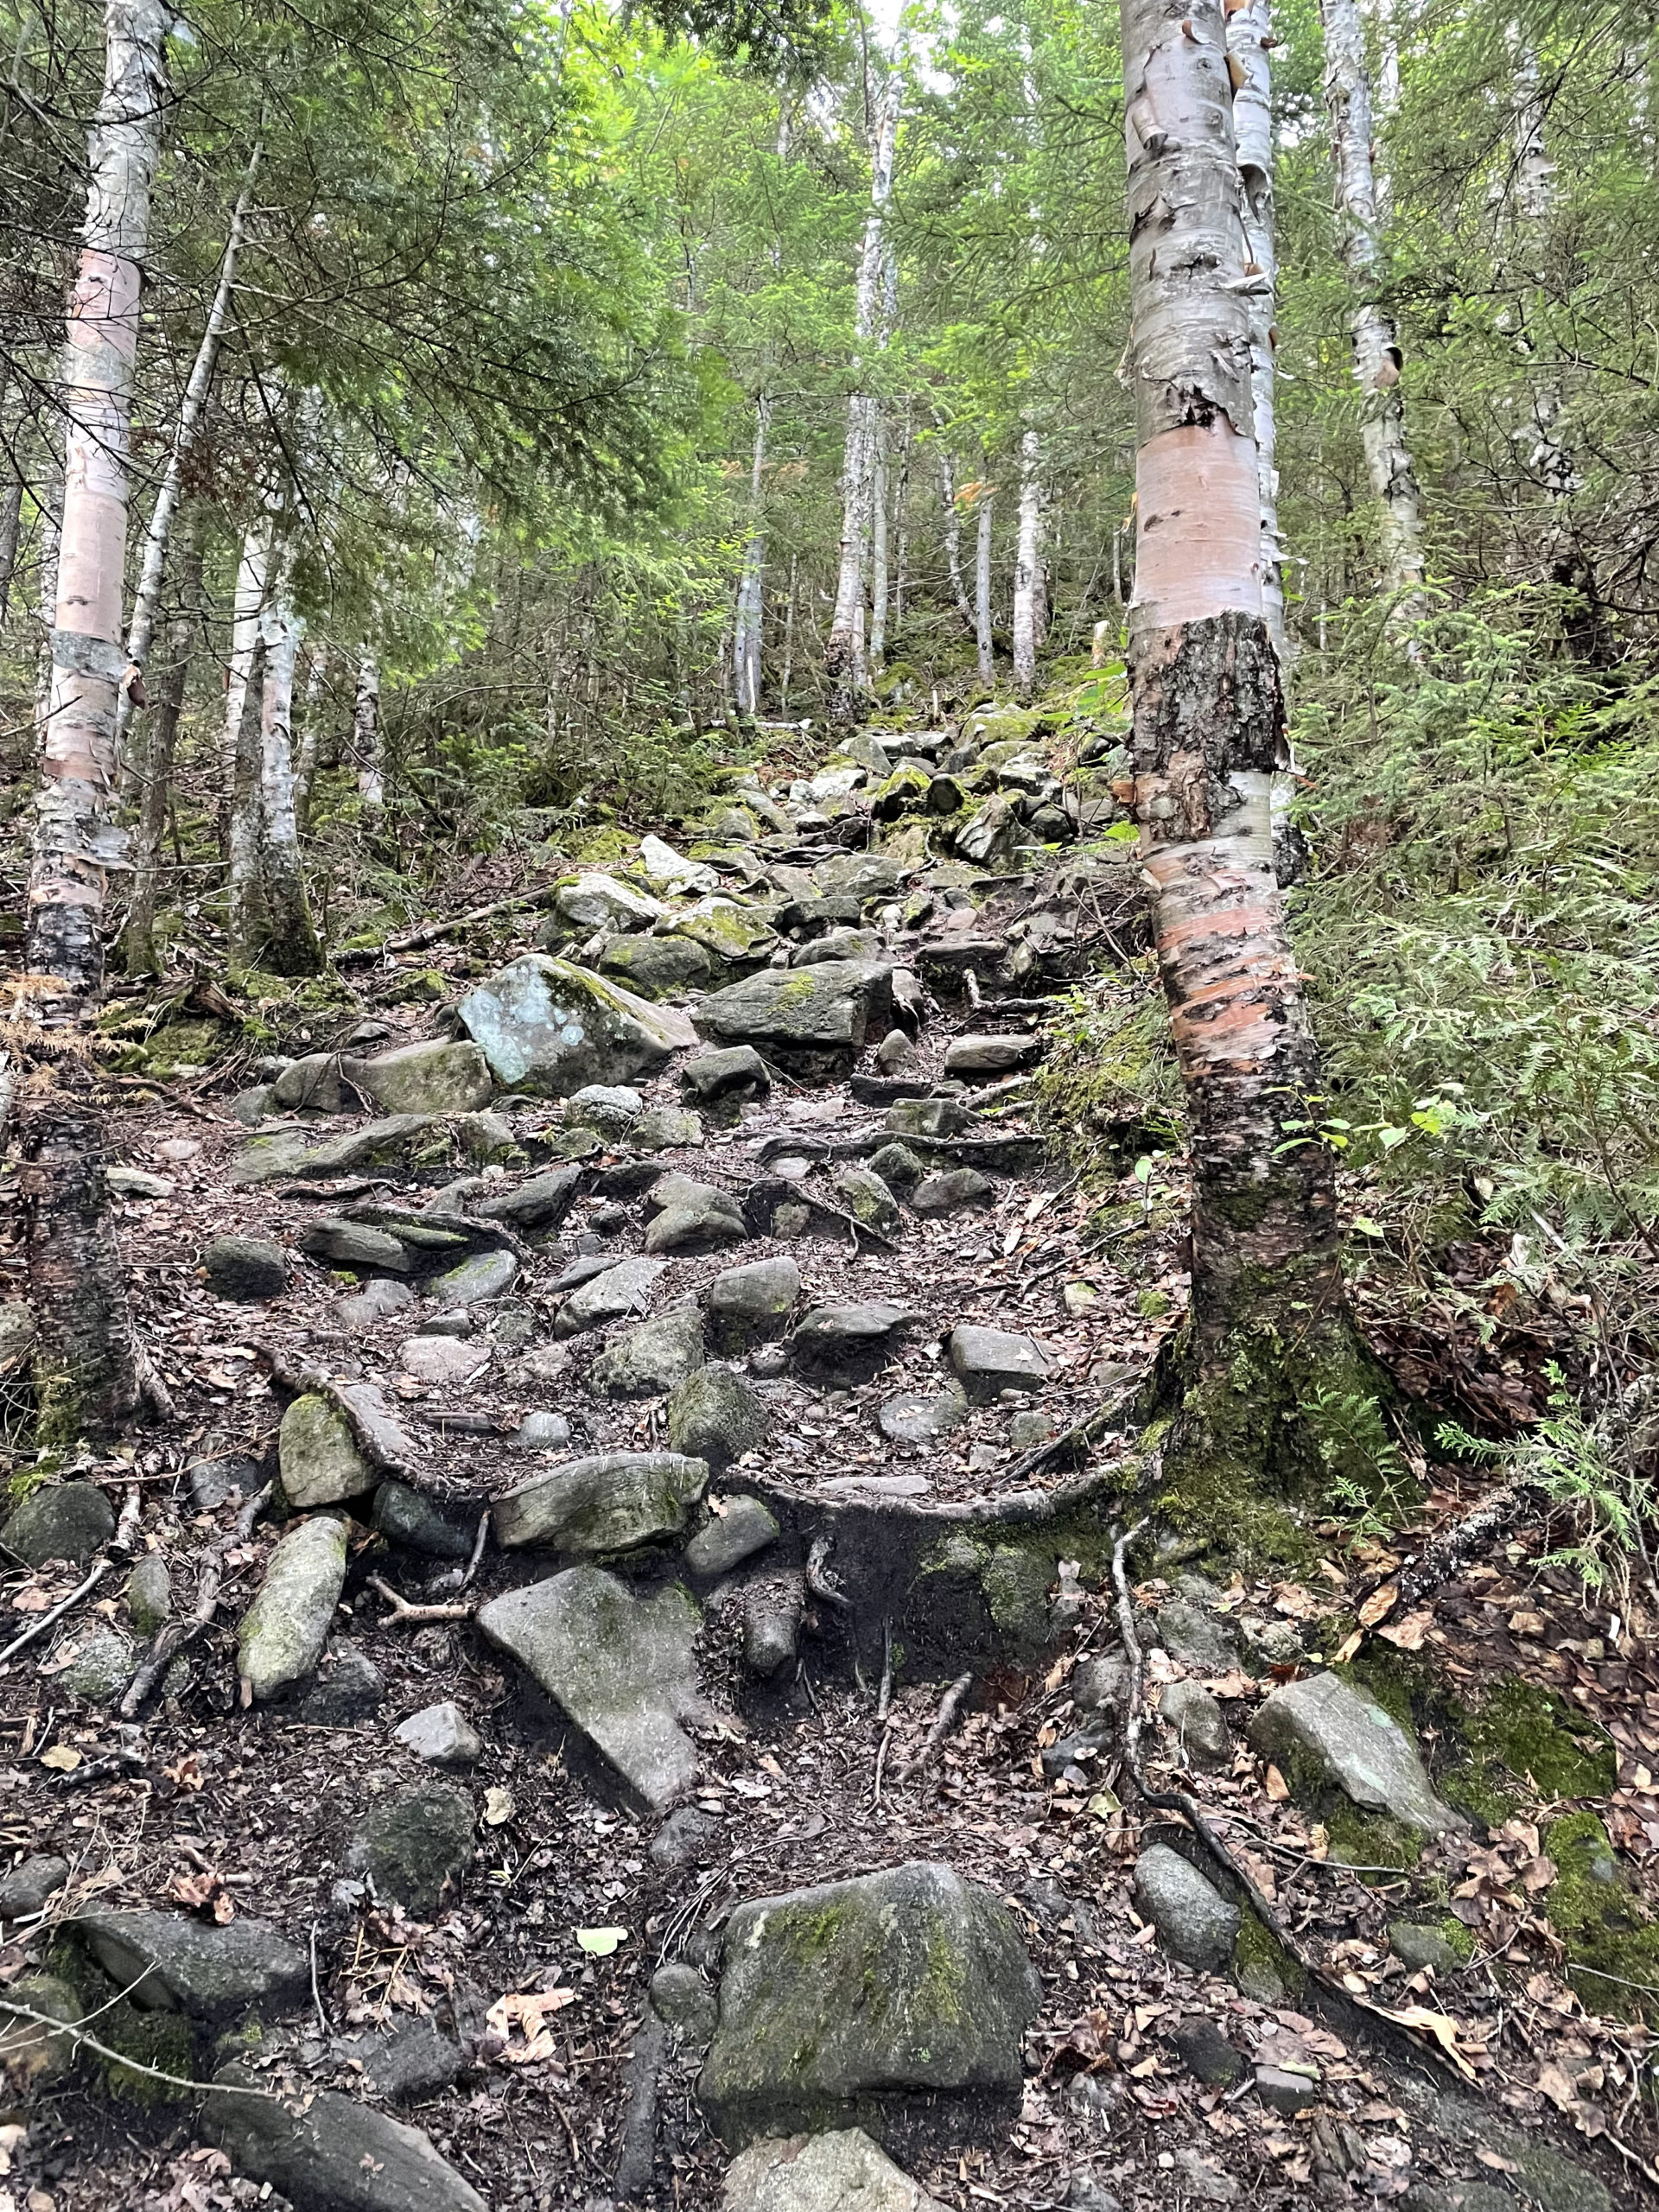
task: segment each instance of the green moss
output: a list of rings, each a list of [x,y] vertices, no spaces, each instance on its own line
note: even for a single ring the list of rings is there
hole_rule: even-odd
[[[1617,1781],[1617,1754],[1610,1741],[1597,1741],[1590,1721],[1551,1692],[1514,1678],[1497,1685],[1478,1713],[1465,1717],[1462,1731],[1465,1743],[1478,1758],[1497,1759],[1517,1779],[1531,1781],[1542,1797],[1555,1799],[1606,1796]]]
[[[632,853],[636,841],[625,832],[613,827],[605,827],[594,830],[571,842],[571,855],[588,866],[625,860]]]
[[[1290,1994],[1299,1997],[1306,1988],[1307,1975],[1299,1961],[1279,1942],[1252,1910],[1245,1906],[1233,1952],[1236,1967],[1258,1967],[1274,1973]]]
[[[1580,1812],[1552,1822],[1543,1838],[1545,1853],[1557,1866],[1556,1880],[1545,1894],[1546,1916],[1567,1948],[1568,1978],[1591,2010],[1636,2017],[1659,2017],[1659,1930],[1646,1906],[1627,1886],[1603,1822],[1592,1813]]]
[[[1475,1949],[1475,1939],[1471,1930],[1453,1915],[1447,1913],[1431,1923],[1434,1929],[1463,1964],[1466,1964],[1472,1958]]]
[[[1324,1817],[1332,1859],[1355,1868],[1409,1871],[1421,1860],[1424,1839],[1417,1832],[1383,1815],[1364,1813],[1344,1796],[1339,1796],[1328,1804]],[[1361,1873],[1362,1882],[1373,1883],[1387,1880],[1387,1873]]]
[[[1169,1312],[1172,1301],[1167,1293],[1155,1289],[1147,1289],[1137,1293],[1135,1300],[1135,1312],[1141,1319],[1160,1319]]]

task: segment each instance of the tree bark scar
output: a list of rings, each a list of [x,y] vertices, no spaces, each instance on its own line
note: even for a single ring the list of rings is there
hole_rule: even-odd
[[[1230,612],[1154,632],[1135,641],[1133,676],[1138,807],[1147,845],[1197,842],[1207,838],[1240,809],[1240,795],[1231,782],[1236,772],[1271,776],[1281,747],[1285,710],[1279,668],[1265,620],[1260,614]]]

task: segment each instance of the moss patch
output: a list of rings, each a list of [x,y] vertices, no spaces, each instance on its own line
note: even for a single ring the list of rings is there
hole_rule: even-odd
[[[1244,1905],[1233,1953],[1236,1967],[1258,1967],[1274,1973],[1290,1995],[1300,1997],[1306,1986],[1307,1975],[1300,1964],[1281,1943],[1249,1907]]]
[[[1498,1760],[1516,1779],[1530,1780],[1543,1796],[1554,1799],[1606,1796],[1617,1781],[1617,1755],[1611,1742],[1599,1738],[1590,1722],[1568,1704],[1548,1691],[1513,1678],[1494,1688],[1479,1712],[1465,1719],[1461,1733],[1476,1758]]]
[[[1569,1980],[1592,2010],[1636,2017],[1659,2017],[1659,1931],[1645,1905],[1628,1888],[1602,1821],[1593,1813],[1572,1814],[1550,1824],[1544,1836],[1544,1849],[1557,1868],[1557,1879],[1545,1895],[1545,1913],[1567,1948]]]

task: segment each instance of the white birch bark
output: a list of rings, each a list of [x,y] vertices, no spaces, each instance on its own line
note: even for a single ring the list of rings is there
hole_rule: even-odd
[[[856,388],[849,397],[842,476],[842,513],[836,591],[825,651],[825,671],[834,716],[850,721],[868,686],[862,639],[878,408],[874,396]],[[878,109],[872,156],[871,204],[861,247],[855,293],[854,374],[858,380],[867,371],[866,350],[875,328],[882,268],[885,215],[890,195],[902,86],[897,68],[889,74]]]
[[[1362,395],[1362,439],[1370,485],[1381,514],[1379,532],[1385,588],[1402,612],[1414,611],[1424,576],[1421,502],[1406,434],[1401,386],[1402,356],[1392,321],[1377,300],[1382,264],[1370,82],[1358,0],[1321,0],[1326,48],[1325,94],[1332,130],[1342,251],[1356,302],[1350,321],[1356,374]]]
[[[1042,626],[1038,604],[1042,590],[1042,532],[1044,518],[1039,434],[1033,427],[1027,426],[1020,440],[1020,475],[1012,615],[1013,671],[1015,689],[1028,696],[1035,687],[1037,655]]]
[[[977,671],[981,681],[988,684],[994,680],[995,659],[991,612],[991,564],[994,493],[988,486],[982,486],[976,504],[977,520],[975,572],[975,628],[977,653]]]
[[[234,285],[249,207],[262,149],[256,143],[232,217],[215,291],[182,399],[165,469],[146,529],[141,570],[127,634],[128,677],[121,690],[117,718],[117,750],[124,753],[135,707],[131,690],[135,678],[143,677],[153,638],[169,537],[182,486],[184,467],[194,446],[214,371]]]
[[[302,832],[308,828],[310,799],[320,759],[318,702],[321,696],[326,671],[326,651],[320,649],[302,653],[306,673],[302,696],[302,732],[294,771],[296,813]]]
[[[117,706],[124,660],[121,616],[127,517],[130,405],[151,191],[168,91],[162,52],[168,17],[160,0],[106,0],[105,85],[89,137],[89,180],[78,274],[69,310],[60,396],[66,423],[63,505],[53,613],[51,676],[40,743],[41,776],[28,903],[27,963],[32,972],[60,977],[77,1001],[97,988],[104,967],[100,930],[109,872],[125,867],[125,836],[110,820],[115,783]]]
[[[1228,52],[1235,67],[1234,130],[1249,256],[1245,273],[1252,281],[1248,291],[1252,390],[1262,532],[1263,608],[1274,648],[1283,661],[1287,652],[1281,546],[1278,525],[1274,329],[1276,277],[1273,130],[1269,55],[1273,42],[1269,0],[1245,0],[1227,18]]]
[[[361,804],[366,810],[378,811],[385,804],[383,745],[379,710],[379,671],[373,651],[365,648],[359,660],[353,703],[353,728],[357,785]]]
[[[885,421],[877,415],[873,467],[870,594],[871,613],[868,656],[871,671],[879,672],[885,660],[890,585],[889,556],[888,479]]]
[[[1515,201],[1523,255],[1535,274],[1541,265],[1555,195],[1555,165],[1548,151],[1536,53],[1510,34],[1514,59],[1516,172]],[[1532,379],[1531,409],[1537,435],[1529,458],[1533,468],[1551,502],[1564,502],[1579,486],[1581,480],[1572,457],[1557,434],[1563,402],[1554,365],[1532,332],[1524,334],[1523,346],[1537,370]]]
[[[764,527],[764,473],[771,404],[768,395],[763,391],[757,397],[749,502],[749,531],[746,542],[736,604],[734,660],[737,706],[740,713],[753,716],[759,712],[761,688],[764,621],[764,584],[766,537]]]
[[[304,625],[294,611],[284,561],[259,626],[264,662],[258,775],[260,937],[257,963],[283,976],[314,972],[319,963],[318,948],[308,910],[299,844],[299,815],[292,741],[293,685]]]
[[[242,731],[250,683],[259,644],[260,619],[264,602],[271,556],[271,528],[269,516],[263,516],[245,531],[234,587],[231,646],[227,665],[220,747],[220,807],[232,859],[232,886],[236,881],[235,822],[238,796],[238,768]]]

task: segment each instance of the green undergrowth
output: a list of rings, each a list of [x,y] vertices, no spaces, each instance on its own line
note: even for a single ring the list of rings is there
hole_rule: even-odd
[[[1634,2016],[1659,2012],[1659,1927],[1647,1906],[1629,1888],[1600,1818],[1590,1812],[1577,1812],[1551,1823],[1543,1838],[1545,1852],[1556,1866],[1556,1879],[1544,1896],[1547,1917],[1567,1948],[1567,1977],[1589,2011]]]

